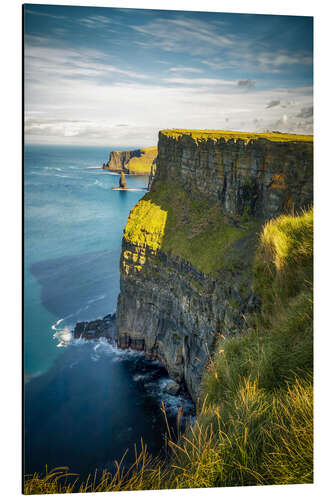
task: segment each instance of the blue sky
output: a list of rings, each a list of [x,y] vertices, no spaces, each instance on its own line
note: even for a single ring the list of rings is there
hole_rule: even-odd
[[[31,143],[55,144],[145,146],[156,144],[158,130],[165,128],[199,128],[253,131],[275,130],[311,134],[313,130],[313,21],[311,17],[277,16],[85,7],[34,5],[25,5],[25,125],[26,141]]]

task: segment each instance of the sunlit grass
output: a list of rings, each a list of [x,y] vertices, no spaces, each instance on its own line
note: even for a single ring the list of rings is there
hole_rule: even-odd
[[[131,212],[124,233],[125,240],[136,245],[149,244],[154,251],[158,249],[189,261],[199,270],[207,274],[213,275],[223,267],[228,256],[228,268],[231,264],[233,245],[240,239],[256,231],[260,226],[260,221],[253,219],[242,222],[241,226],[228,223],[218,203],[210,204],[208,200],[193,201],[186,191],[175,182],[164,183],[156,181],[152,192],[147,193]]]
[[[313,142],[313,135],[290,134],[273,132],[259,133],[253,133],[232,131],[212,130],[202,130],[180,129],[171,129],[167,130],[162,130],[161,133],[167,136],[177,138],[184,135],[188,135],[197,140],[204,139],[212,139],[210,140],[224,139],[227,141],[240,139],[247,143],[252,140],[264,139],[275,142]]]
[[[157,146],[151,146],[153,147],[141,148],[140,150],[142,153],[140,157],[132,157],[126,166],[129,169],[130,173],[150,174],[151,166],[157,155]]]
[[[256,255],[254,271],[255,277],[255,287],[257,292],[264,300],[264,310],[268,315],[276,302],[285,302],[296,295],[302,289],[312,286],[313,278],[313,209],[296,216],[281,216],[265,225],[261,234],[259,246]]]
[[[149,200],[144,199],[139,201],[131,211],[124,231],[124,240],[140,246],[148,246],[152,250],[156,250],[160,248],[162,244],[167,216],[167,211],[162,209],[158,204],[154,203]]]

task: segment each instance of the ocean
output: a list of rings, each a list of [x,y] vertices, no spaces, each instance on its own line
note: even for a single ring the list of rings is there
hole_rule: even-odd
[[[193,404],[185,393],[175,397],[165,394],[162,390],[170,379],[159,362],[146,360],[142,353],[119,349],[105,340],[92,341],[74,340],[71,332],[76,322],[97,319],[115,312],[119,290],[119,265],[123,230],[130,210],[146,192],[148,176],[127,177],[127,185],[135,191],[115,191],[111,189],[119,184],[119,175],[102,170],[101,165],[107,160],[110,149],[124,149],[113,145],[108,148],[95,147],[42,146],[28,145],[24,152],[24,368],[25,372],[24,403],[24,474],[42,472],[60,466],[68,466],[71,471],[84,477],[96,470],[112,470],[112,464],[128,450],[124,464],[129,466],[134,456],[134,443],[138,446],[142,438],[151,453],[158,455],[164,452],[166,425],[161,409],[161,401],[165,403],[170,426],[176,432],[176,417],[179,406],[184,408],[185,417],[191,418],[194,409]]]

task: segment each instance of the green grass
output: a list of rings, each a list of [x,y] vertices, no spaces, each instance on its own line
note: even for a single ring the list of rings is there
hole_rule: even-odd
[[[233,247],[239,239],[251,234],[260,227],[260,221],[253,220],[243,221],[240,227],[229,223],[222,212],[219,203],[210,204],[207,200],[194,201],[176,182],[165,183],[156,181],[154,185],[154,190],[146,194],[132,210],[126,226],[124,236],[127,241],[135,244],[152,246],[152,247],[182,258],[190,262],[199,270],[207,274],[214,275],[225,266],[227,260],[229,268]]]
[[[142,153],[140,157],[134,157],[130,159],[126,166],[129,169],[130,173],[141,174],[149,174],[151,169],[151,165],[157,156],[157,146],[151,146],[153,147],[141,148],[140,150]]]
[[[264,304],[262,313],[270,314],[275,303],[288,301],[303,289],[312,285],[313,279],[313,210],[310,210],[297,217],[282,216],[266,224],[261,234],[259,247],[256,255],[254,271],[255,279],[255,288],[258,294],[263,298]]]
[[[177,138],[184,135],[190,135],[194,140],[207,139],[215,140],[224,139],[227,141],[241,139],[247,143],[252,140],[263,139],[274,142],[313,142],[313,135],[308,135],[290,134],[273,132],[259,133],[240,132],[234,131],[210,130],[201,130],[179,129],[171,129],[167,130],[162,130],[161,133],[166,136]]]
[[[311,483],[313,479],[313,341],[312,337],[313,309],[312,305],[313,233],[313,210],[297,216],[282,216],[267,223],[262,230],[254,264],[254,287],[260,294],[262,303],[261,312],[248,317],[248,327],[238,336],[226,338],[221,330],[215,353],[210,360],[203,379],[201,400],[198,406],[197,420],[177,442],[169,435],[168,443],[170,452],[168,461],[151,459],[142,443],[142,450],[130,471],[124,471],[119,463],[115,474],[105,473],[101,480],[92,479],[79,486],[81,491],[111,491],[145,489],[185,488],[252,485]],[[25,487],[28,494],[37,493],[70,492],[74,480],[69,477],[67,486],[57,479],[58,471],[53,475],[34,476],[26,481]],[[191,228],[202,222],[193,205],[186,215],[193,217]],[[164,191],[160,201],[164,209],[169,195]],[[177,220],[172,218],[174,230],[177,230]],[[148,220],[144,209],[140,216]],[[180,203],[184,194],[178,193]]]
[[[130,213],[124,232],[124,236],[125,240],[139,246],[148,246],[153,250],[160,249],[162,244],[167,216],[167,211],[162,209],[159,205],[149,200],[144,199],[135,206]]]

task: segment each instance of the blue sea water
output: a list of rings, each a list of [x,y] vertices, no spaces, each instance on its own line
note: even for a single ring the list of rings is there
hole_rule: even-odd
[[[57,466],[69,466],[71,470],[84,476],[96,469],[109,468],[129,447],[128,464],[132,457],[133,444],[143,438],[152,453],[157,454],[163,450],[165,424],[160,409],[162,398],[167,406],[171,425],[175,425],[175,416],[180,405],[191,413],[192,403],[185,396],[175,397],[165,395],[162,390],[168,379],[166,373],[158,362],[147,361],[141,353],[121,351],[104,340],[86,342],[73,340],[71,332],[77,321],[97,319],[115,311],[119,287],[119,263],[123,230],[130,210],[145,193],[149,177],[128,177],[127,185],[137,190],[123,192],[110,189],[119,184],[119,176],[102,170],[100,166],[107,159],[110,148],[43,146],[29,146],[24,149],[24,319],[25,412],[24,473],[39,472]]]

